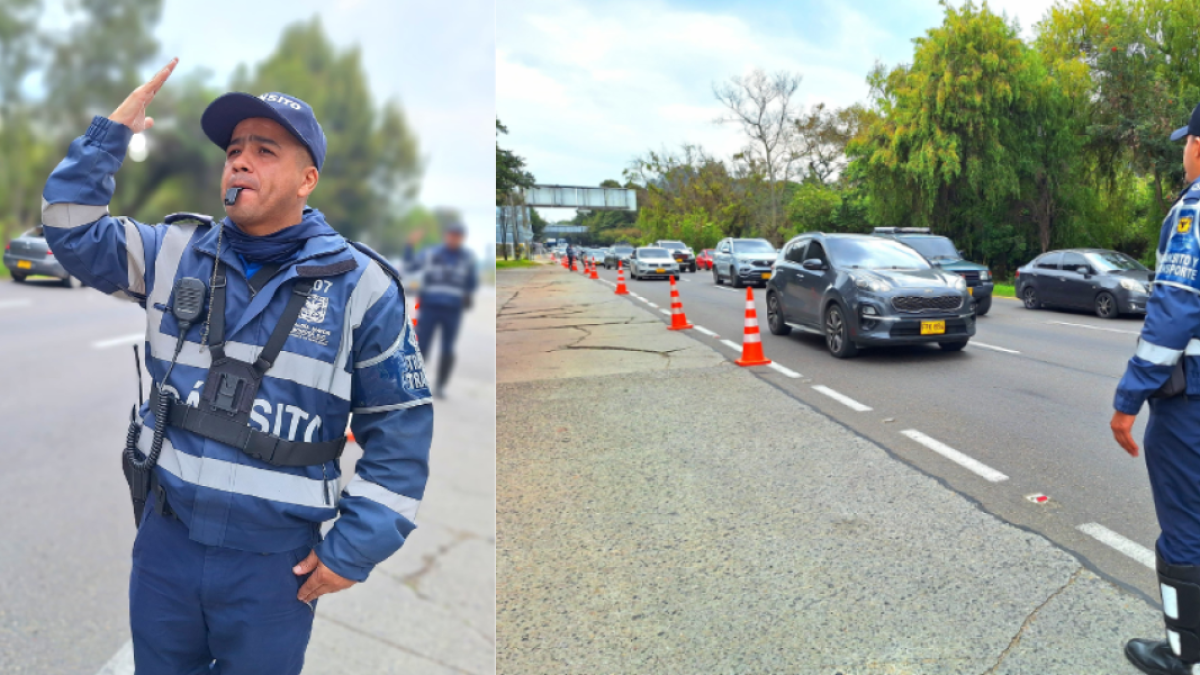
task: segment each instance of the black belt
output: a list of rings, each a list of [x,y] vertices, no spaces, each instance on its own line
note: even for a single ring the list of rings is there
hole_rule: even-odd
[[[317,465],[340,458],[346,443],[345,435],[331,441],[315,442],[290,441],[258,430],[233,420],[227,415],[205,411],[188,405],[171,397],[166,423],[170,426],[185,429],[203,437],[235,447],[251,457],[276,466],[304,466]],[[151,388],[150,409],[157,410],[159,394],[157,388]]]

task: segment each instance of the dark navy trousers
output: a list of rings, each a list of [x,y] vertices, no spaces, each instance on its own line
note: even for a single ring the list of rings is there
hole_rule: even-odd
[[[443,359],[449,356],[452,361],[454,354],[454,346],[464,310],[459,307],[447,307],[435,306],[429,307],[422,305],[418,319],[417,332],[418,342],[423,356],[427,361],[433,350],[432,342],[435,338],[435,333],[440,332],[441,336],[439,350],[439,358]]]
[[[263,554],[203,545],[190,540],[186,526],[174,517],[159,515],[148,502],[134,545],[130,589],[130,612],[136,675],[298,675],[301,671],[314,617],[316,601],[311,606],[296,599],[305,577],[296,577],[291,568],[311,552],[311,545],[283,553]]]
[[[1164,561],[1173,565],[1200,566],[1200,401],[1180,397],[1150,400],[1150,415],[1143,443],[1156,512],[1161,531],[1156,547]]]

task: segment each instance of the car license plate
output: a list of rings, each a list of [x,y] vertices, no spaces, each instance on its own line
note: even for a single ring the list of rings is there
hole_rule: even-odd
[[[764,279],[769,279],[771,275],[770,273],[762,273],[761,277]]]
[[[17,261],[17,267],[21,269],[32,269],[32,262],[23,260]]]
[[[945,333],[945,321],[922,321],[921,326],[920,335],[939,335]]]
[[[664,273],[666,269],[662,268],[657,268],[656,271],[656,273]]]
[[[973,287],[968,287],[968,291],[969,295],[973,296]]]

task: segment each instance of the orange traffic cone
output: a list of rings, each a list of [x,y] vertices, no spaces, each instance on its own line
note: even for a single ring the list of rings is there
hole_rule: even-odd
[[[734,362],[741,366],[748,366],[767,365],[772,362],[764,357],[752,289],[748,287],[746,304],[744,328],[743,351],[742,357]]]
[[[618,279],[615,294],[620,295],[629,294],[625,284],[625,281],[621,261],[618,261]]]
[[[688,322],[681,303],[678,292],[674,275],[670,275],[671,289],[670,293],[671,301],[671,325],[667,328],[670,330],[680,330],[693,328],[694,326]]]
[[[596,265],[593,263],[590,268],[590,279],[595,280],[599,280],[598,271],[597,273]]]
[[[350,443],[357,443],[353,433],[350,429],[347,429],[346,434],[347,441]]]

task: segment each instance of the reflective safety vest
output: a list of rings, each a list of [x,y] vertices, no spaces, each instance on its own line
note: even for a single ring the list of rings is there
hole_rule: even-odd
[[[251,291],[243,265],[225,240],[217,251],[221,224],[202,214],[174,214],[155,226],[108,214],[108,206],[131,134],[129,128],[97,116],[85,135],[75,141],[44,187],[43,219],[47,241],[64,267],[85,284],[110,295],[137,302],[146,309],[146,367],[156,384],[166,375],[180,327],[170,310],[175,279],[194,276],[208,284],[218,257],[226,268],[225,355],[253,364],[276,326],[298,280],[312,283],[312,290],[280,353],[256,392],[248,422],[253,429],[292,441],[319,442],[338,440],[354,412],[351,428],[364,451],[353,476],[339,491],[340,469],[336,460],[309,466],[275,466],[221,442],[169,425],[155,474],[175,511],[198,543],[266,553],[288,551],[312,542],[321,561],[341,576],[358,581],[399,548],[412,530],[427,479],[433,416],[421,355],[405,311],[402,291],[377,254],[351,246],[342,237],[313,237],[255,293]],[[190,405],[197,405],[212,359],[203,320],[186,332],[184,346],[164,388]],[[155,421],[149,404],[142,407],[141,451],[148,451]],[[337,516],[337,522],[321,542],[320,524]],[[305,209],[304,219],[323,219],[317,209]]]
[[[437,306],[461,307],[465,299],[476,290],[477,280],[474,257],[468,249],[451,250],[444,245],[440,244],[422,251],[413,264],[413,269],[421,273],[420,297],[422,306],[432,307]]]
[[[1168,381],[1175,366],[1182,358],[1187,381],[1186,396],[1200,396],[1200,234],[1197,230],[1197,220],[1200,216],[1200,179],[1186,189],[1164,219],[1156,252],[1157,261],[1153,292],[1147,304],[1147,313],[1136,349],[1118,386],[1114,401],[1114,409],[1129,414],[1137,414],[1145,401]]]

